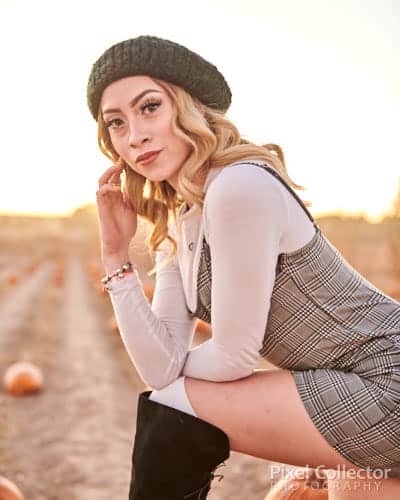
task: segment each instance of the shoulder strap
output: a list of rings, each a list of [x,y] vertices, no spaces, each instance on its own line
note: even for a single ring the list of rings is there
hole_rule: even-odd
[[[258,166],[269,172],[271,174],[283,184],[292,195],[293,195],[315,227],[317,229],[319,229],[313,217],[306,207],[304,203],[297,194],[277,172],[271,167],[265,163],[258,163],[250,161],[241,161],[240,163],[250,164]]]

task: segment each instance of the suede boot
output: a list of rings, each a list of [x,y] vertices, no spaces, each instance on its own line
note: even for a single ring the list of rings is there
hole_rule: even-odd
[[[230,445],[228,436],[219,428],[197,417],[148,399],[152,391],[146,391],[139,394],[136,430],[132,459],[132,472],[129,496],[129,500],[201,500],[206,499],[213,479],[218,476],[220,481],[224,476],[212,474],[218,465],[230,456]]]

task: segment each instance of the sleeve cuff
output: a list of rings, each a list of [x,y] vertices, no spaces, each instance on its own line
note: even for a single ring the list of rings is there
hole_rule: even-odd
[[[142,288],[142,283],[140,279],[139,274],[135,268],[134,271],[120,279],[116,277],[112,278],[107,285],[109,289],[106,289],[110,294],[115,295],[120,292],[139,287]]]

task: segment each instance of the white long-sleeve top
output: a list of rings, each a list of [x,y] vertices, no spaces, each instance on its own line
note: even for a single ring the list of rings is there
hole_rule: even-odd
[[[154,390],[161,389],[182,375],[212,381],[230,381],[248,376],[257,368],[268,316],[278,254],[296,251],[310,241],[315,232],[314,226],[292,194],[270,173],[255,165],[238,162],[228,166],[210,170],[203,188],[205,195],[203,212],[193,215],[199,205],[195,204],[187,211],[179,210],[177,231],[169,224],[169,233],[177,241],[178,251],[173,261],[159,271],[159,264],[169,252],[170,244],[166,239],[156,254],[156,283],[151,305],[143,291],[137,271],[121,280],[112,280],[109,293],[122,339],[129,355],[143,381]],[[210,247],[212,264],[211,317],[212,337],[195,348],[190,349],[197,319],[190,316],[187,309],[195,311],[197,303],[197,275],[203,235]]]

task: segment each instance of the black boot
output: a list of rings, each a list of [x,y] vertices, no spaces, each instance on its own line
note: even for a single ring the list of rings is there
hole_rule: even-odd
[[[219,428],[199,418],[192,415],[148,399],[152,391],[146,391],[139,394],[135,440],[132,457],[132,472],[129,496],[129,500],[201,500],[206,499],[212,479],[219,476],[221,481],[223,475],[214,475],[213,472],[218,464],[230,457],[230,445],[228,436]]]

